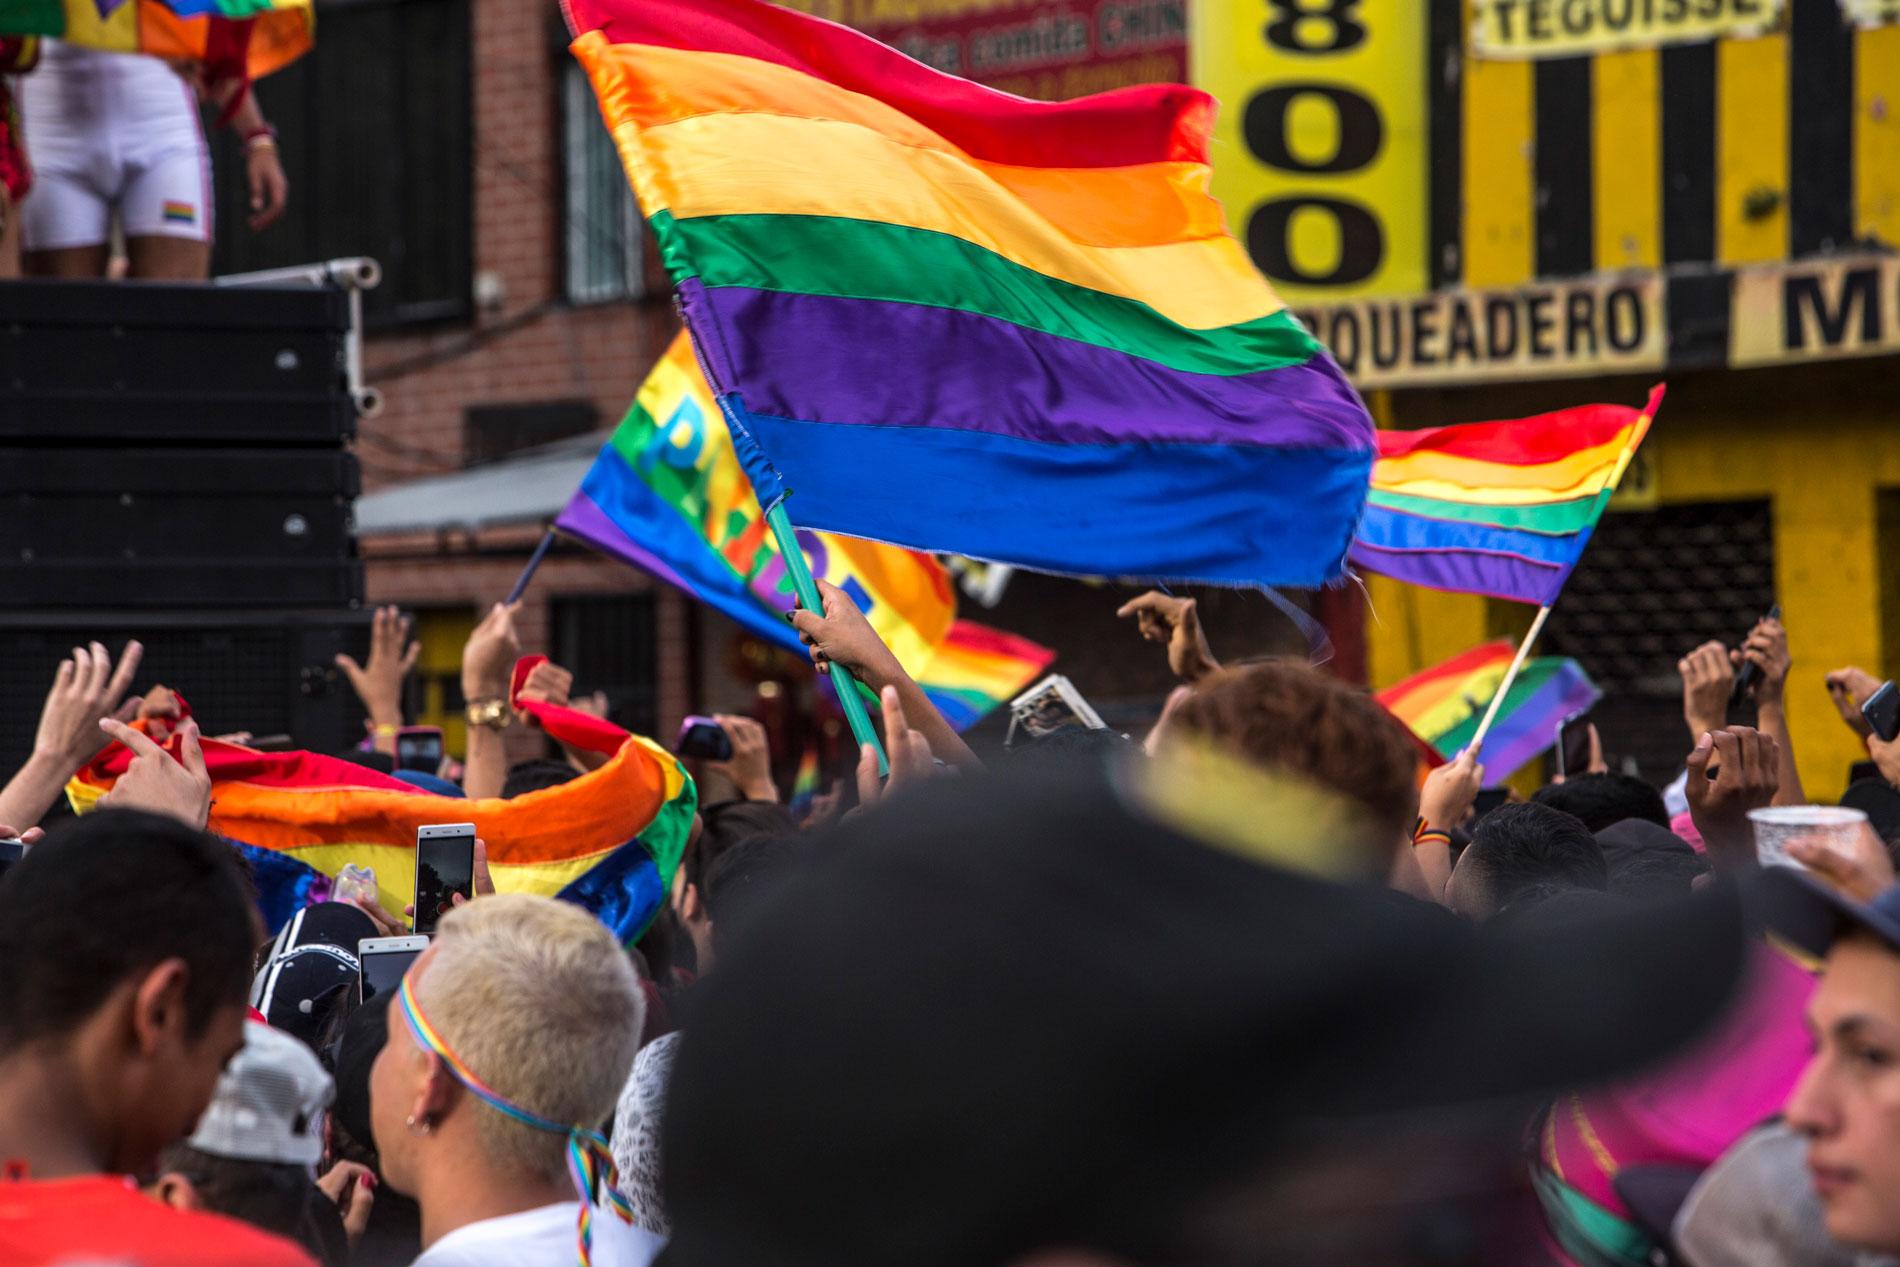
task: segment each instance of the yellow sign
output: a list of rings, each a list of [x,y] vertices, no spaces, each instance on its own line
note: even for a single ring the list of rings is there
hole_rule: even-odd
[[[1766,265],[1737,270],[1733,287],[1730,326],[1730,364],[1740,367],[1813,359],[1836,359],[1900,351],[1900,257],[1874,255],[1831,260]]]
[[[1720,37],[1756,35],[1773,26],[1780,16],[1784,0],[1473,0],[1470,36],[1473,54],[1488,58],[1533,59],[1574,56],[1617,49],[1709,40]]]
[[[1402,300],[1371,300],[1327,307],[1295,308],[1297,314],[1329,349],[1353,383],[1365,389],[1457,382],[1579,376],[1657,369],[1664,364],[1667,346],[1662,280],[1653,274],[1623,279],[1583,279],[1492,291],[1455,291]]]
[[[1226,206],[1230,224],[1260,269],[1289,301],[1326,302],[1362,295],[1420,293],[1428,288],[1426,222],[1419,200],[1427,184],[1425,23],[1429,6],[1417,0],[1195,0],[1190,6],[1192,79],[1223,103],[1215,132],[1213,191]]]

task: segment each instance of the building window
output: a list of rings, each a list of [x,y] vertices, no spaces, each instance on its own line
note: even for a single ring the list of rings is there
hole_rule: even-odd
[[[217,178],[217,238],[213,270],[223,275],[360,255],[376,258],[385,270],[382,285],[364,296],[367,325],[467,318],[472,309],[472,113],[468,0],[320,0],[320,36],[309,54],[258,83],[256,90],[265,115],[277,128],[291,196],[282,219],[259,234],[249,230],[245,168],[238,141],[227,128],[213,138]]]
[[[594,402],[583,400],[560,401],[471,406],[464,411],[464,453],[466,465],[473,466],[495,461],[519,452],[594,431],[600,423]]]
[[[644,226],[613,140],[605,126],[591,86],[583,69],[570,58],[562,67],[562,153],[565,184],[564,268],[566,296],[578,304],[640,299],[645,293],[642,241]]]
[[[657,724],[657,666],[656,607],[652,595],[559,596],[551,601],[551,658],[574,674],[574,690],[583,695],[602,690],[607,698],[610,720],[639,734],[652,735]]]

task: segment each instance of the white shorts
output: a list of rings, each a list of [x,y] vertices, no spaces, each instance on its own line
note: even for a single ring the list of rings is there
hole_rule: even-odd
[[[23,250],[30,251],[95,246],[108,242],[111,215],[117,209],[126,237],[166,236],[209,242],[212,236],[211,166],[195,96],[188,84],[162,61],[149,56],[101,52],[48,39],[37,69],[18,79],[18,98],[27,153],[35,171],[34,185],[20,208]]]

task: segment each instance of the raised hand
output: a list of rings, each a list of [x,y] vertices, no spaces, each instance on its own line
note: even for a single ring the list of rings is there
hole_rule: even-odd
[[[99,802],[101,808],[131,808],[171,816],[201,830],[206,826],[211,799],[212,782],[208,774],[196,722],[188,718],[178,729],[179,757],[175,759],[146,735],[113,718],[104,718],[98,724],[107,734],[125,745],[134,753],[128,768]]]
[[[1196,599],[1163,594],[1150,590],[1125,603],[1116,613],[1119,618],[1136,617],[1141,637],[1148,641],[1166,644],[1170,668],[1179,678],[1192,684],[1220,668],[1212,653],[1199,620]]]
[[[1722,729],[1726,722],[1728,706],[1733,690],[1734,670],[1728,650],[1717,640],[1700,645],[1679,662],[1678,669],[1683,681],[1684,717],[1693,738]]]
[[[1850,666],[1828,673],[1825,679],[1830,698],[1845,723],[1858,734],[1864,737],[1871,735],[1871,728],[1860,711],[1862,705],[1877,692],[1882,683],[1871,674],[1857,667]]]
[[[1751,690],[1757,703],[1763,705],[1779,705],[1784,697],[1785,685],[1791,666],[1791,658],[1785,626],[1776,618],[1765,618],[1754,627],[1741,648],[1729,653],[1732,664],[1738,669],[1745,663],[1756,665],[1759,674]]]
[[[1420,793],[1420,815],[1428,829],[1449,831],[1463,822],[1482,787],[1484,768],[1478,761],[1475,753],[1468,749],[1452,761],[1432,771],[1425,781]]]
[[[1789,856],[1851,898],[1863,902],[1870,902],[1895,883],[1895,868],[1884,843],[1870,825],[1863,824],[1852,846],[1846,852],[1814,838],[1797,836],[1788,841]]]
[[[875,750],[868,744],[862,747],[857,774],[860,804],[864,806],[874,805],[893,792],[924,782],[938,773],[928,740],[910,726],[898,693],[894,687],[886,686],[880,693],[885,732],[884,741],[889,764],[888,781],[880,781]]]
[[[1734,866],[1755,860],[1754,834],[1747,812],[1771,805],[1779,785],[1779,749],[1773,738],[1753,729],[1739,726],[1703,734],[1687,759],[1686,793],[1693,822],[1705,841],[1711,858],[1721,865]],[[1709,777],[1713,765],[1716,777]]]
[[[402,699],[404,681],[419,657],[420,644],[410,638],[412,622],[393,606],[385,606],[374,613],[367,664],[360,664],[352,657],[340,653],[334,658],[362,703],[373,728],[377,748],[394,752],[394,730],[403,724]]]
[[[800,609],[788,614],[819,672],[828,672],[830,662],[841,664],[874,690],[901,678],[904,669],[846,592],[822,580],[817,582],[824,610],[821,615]]]
[[[464,648],[462,662],[464,696],[470,700],[504,696],[508,693],[513,668],[521,653],[521,642],[513,621],[522,604],[518,601],[511,604],[496,603],[471,634]]]
[[[61,783],[85,765],[105,746],[107,739],[100,732],[100,719],[115,716],[123,704],[132,679],[142,659],[143,647],[137,640],[128,642],[115,669],[103,645],[95,641],[86,648],[75,648],[70,658],[61,662],[44,704],[34,746],[34,754],[62,768]]]
[[[714,719],[728,735],[734,754],[728,761],[708,763],[706,768],[730,780],[747,800],[775,803],[779,800],[778,790],[771,776],[769,745],[764,727],[751,717],[715,713]]]

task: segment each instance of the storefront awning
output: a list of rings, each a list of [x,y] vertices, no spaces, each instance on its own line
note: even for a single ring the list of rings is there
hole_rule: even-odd
[[[358,536],[364,537],[456,531],[477,532],[498,527],[542,523],[553,519],[572,496],[595,459],[608,433],[596,432],[552,444],[494,463],[444,475],[422,478],[378,489],[357,499],[355,514]]]

